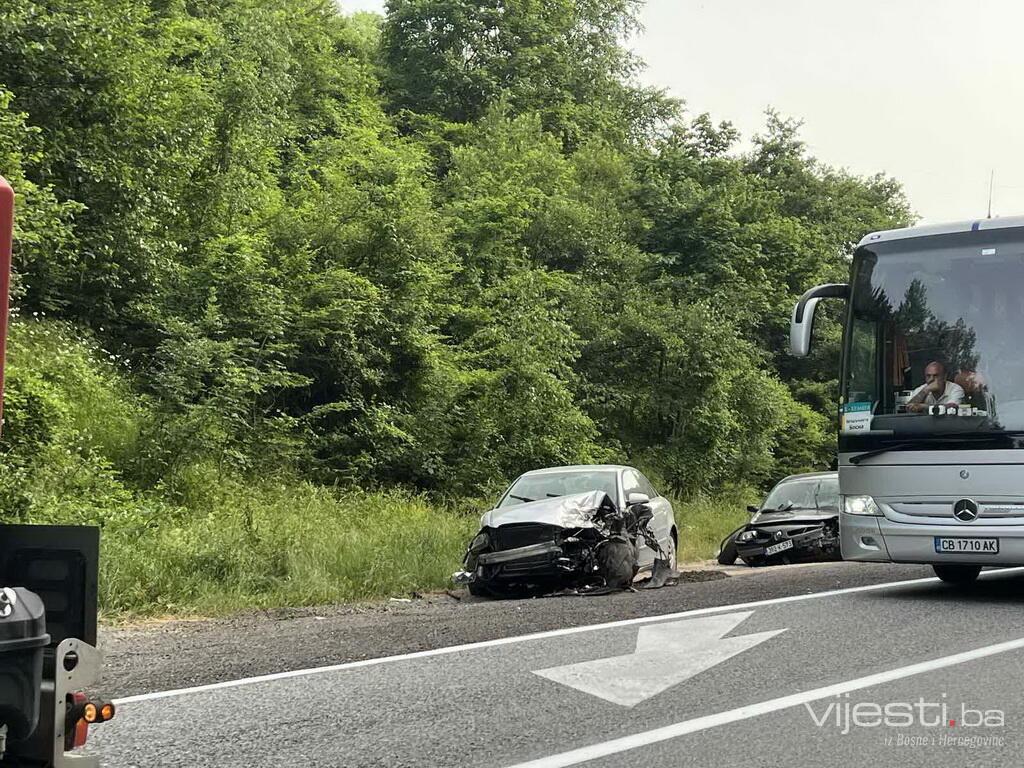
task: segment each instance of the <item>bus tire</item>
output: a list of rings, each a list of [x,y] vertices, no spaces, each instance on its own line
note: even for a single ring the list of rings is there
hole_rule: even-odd
[[[933,564],[933,569],[937,577],[944,582],[952,584],[962,585],[972,583],[977,579],[981,569],[981,565],[949,564]]]

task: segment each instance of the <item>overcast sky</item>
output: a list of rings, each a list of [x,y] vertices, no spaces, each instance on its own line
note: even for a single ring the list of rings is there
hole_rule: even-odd
[[[1001,0],[861,0],[845,3],[816,0],[649,0],[641,16],[645,31],[630,43],[648,65],[643,80],[685,100],[690,113],[710,112],[714,120],[731,120],[747,139],[762,127],[767,106],[804,121],[802,134],[812,153],[823,161],[862,174],[885,172],[903,182],[912,206],[925,221],[958,220],[986,215],[990,171],[995,171],[993,215],[1024,214],[1024,91],[1014,84],[1024,76],[1024,3]],[[343,8],[383,11],[383,0],[340,0]]]

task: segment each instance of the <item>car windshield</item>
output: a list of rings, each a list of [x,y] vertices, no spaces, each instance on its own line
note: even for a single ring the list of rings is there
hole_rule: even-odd
[[[617,504],[616,475],[615,471],[567,471],[535,473],[522,476],[509,488],[498,507],[506,507],[546,498],[551,498],[594,491],[605,491]]]
[[[855,256],[850,320],[847,328],[842,433],[938,436],[952,432],[990,433],[1024,430],[1024,337],[1019,330],[1019,320],[1024,311],[1024,231],[1008,228],[884,242],[858,249]]]
[[[833,477],[806,479],[785,481],[775,486],[763,503],[761,509],[766,512],[793,509],[839,509],[839,492],[838,479]]]

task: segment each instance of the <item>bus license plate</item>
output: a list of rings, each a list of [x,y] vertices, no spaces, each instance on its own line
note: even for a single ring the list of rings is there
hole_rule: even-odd
[[[772,555],[793,548],[794,544],[792,540],[786,540],[777,544],[766,546],[765,551],[765,555]]]
[[[999,538],[936,537],[934,539],[935,553],[940,554],[999,554]]]

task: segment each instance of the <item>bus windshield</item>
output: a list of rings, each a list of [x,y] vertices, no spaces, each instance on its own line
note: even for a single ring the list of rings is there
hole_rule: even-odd
[[[903,239],[862,246],[854,255],[851,301],[844,341],[845,372],[841,410],[841,434],[908,434],[983,433],[1024,430],[1024,294],[1024,229],[1008,228]]]

